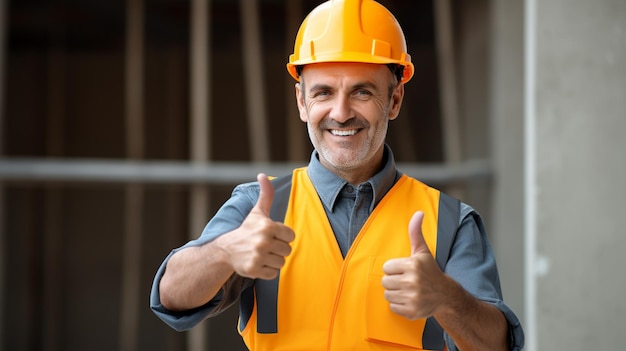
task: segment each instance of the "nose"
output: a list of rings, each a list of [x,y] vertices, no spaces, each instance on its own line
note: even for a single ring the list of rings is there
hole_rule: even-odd
[[[347,121],[353,117],[350,101],[349,97],[342,94],[337,94],[333,100],[333,105],[329,114],[329,117],[338,122],[343,123]]]

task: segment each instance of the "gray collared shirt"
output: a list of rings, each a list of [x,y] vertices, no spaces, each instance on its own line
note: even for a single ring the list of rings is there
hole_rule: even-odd
[[[343,256],[345,257],[350,247],[363,225],[378,203],[401,176],[401,173],[396,170],[393,155],[390,149],[386,146],[384,156],[384,166],[380,171],[367,181],[357,185],[352,185],[323,166],[320,162],[316,153],[312,155],[307,171],[310,178],[321,200]]]
[[[380,171],[366,182],[356,185],[350,184],[321,165],[314,150],[307,171],[322,202],[344,257],[362,226],[377,204],[401,176],[395,165],[393,154],[388,146],[385,146],[384,166]],[[444,272],[454,279],[475,297],[493,305],[505,315],[509,325],[510,350],[514,351],[521,350],[524,344],[524,335],[522,327],[515,313],[503,302],[496,262],[480,217],[469,205],[462,203],[458,231]],[[198,239],[190,241],[182,247],[173,250],[157,271],[152,287],[150,305],[153,312],[167,324],[177,330],[187,330],[204,320],[216,305],[218,301],[212,301],[201,307],[185,312],[175,312],[165,309],[160,302],[158,286],[168,261],[172,254],[186,247],[202,245],[213,240],[218,236],[236,229],[243,221],[256,203],[259,195],[259,185],[255,182],[238,185],[230,197],[208,223]],[[444,332],[444,338],[449,351],[458,350],[450,337]]]

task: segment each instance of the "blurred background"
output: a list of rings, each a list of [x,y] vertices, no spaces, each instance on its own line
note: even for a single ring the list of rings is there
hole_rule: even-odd
[[[254,180],[257,172],[280,175],[307,162],[312,149],[295,105],[293,81],[284,69],[300,22],[320,0],[0,0],[0,350],[245,350],[236,331],[236,308],[187,332],[174,332],[150,312],[148,298],[154,273],[169,251],[196,237],[237,183]],[[408,85],[400,117],[391,123],[388,139],[402,171],[463,199],[481,212],[497,257],[505,299],[522,320],[527,336],[527,350],[619,349],[626,341],[625,260],[626,239],[621,225],[626,195],[626,1],[620,0],[435,0],[431,1],[381,0],[396,16],[403,28],[416,73]]]

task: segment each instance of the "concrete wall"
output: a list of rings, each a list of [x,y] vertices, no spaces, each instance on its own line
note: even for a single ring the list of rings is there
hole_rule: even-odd
[[[626,54],[626,2],[622,0],[544,0],[537,1],[536,90],[536,106],[537,254],[547,259],[548,271],[537,279],[537,350],[578,350],[621,349],[626,342],[626,304],[623,297],[626,292],[626,255],[626,237],[623,225],[624,200],[626,196]]]
[[[622,0],[536,0],[535,20],[524,22],[524,1],[493,0],[492,126],[493,158],[497,176],[494,192],[494,246],[499,259],[505,297],[510,305],[523,317],[528,339],[526,350],[576,350],[621,349],[626,342],[626,304],[623,299],[626,289],[625,257],[626,240],[621,223],[626,195],[626,38],[626,2]],[[533,273],[543,262],[542,271],[530,275],[529,281],[523,282],[524,233],[537,240],[531,253]],[[530,88],[536,103],[524,106],[524,66],[534,68],[535,84]],[[524,23],[533,25],[535,55],[524,63]],[[524,151],[533,150],[529,177],[536,186],[536,192],[524,194]],[[535,220],[523,223],[525,199],[536,214]],[[535,127],[524,135],[524,113],[535,121]],[[525,297],[531,304],[524,306]]]
[[[491,97],[490,101],[492,160],[495,173],[495,181],[493,185],[492,240],[492,244],[497,258],[505,302],[524,320],[524,192],[523,184],[524,166],[523,139],[524,119],[523,96],[524,87],[523,16],[523,1],[496,0],[492,2],[492,14]]]

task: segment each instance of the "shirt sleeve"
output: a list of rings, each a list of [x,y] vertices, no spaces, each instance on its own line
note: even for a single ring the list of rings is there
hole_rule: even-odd
[[[173,254],[188,247],[203,245],[226,233],[238,228],[254,206],[258,197],[259,190],[258,183],[246,183],[236,187],[230,197],[222,206],[208,223],[199,238],[188,242],[184,245],[171,251],[157,270],[151,289],[150,298],[150,309],[165,323],[177,331],[182,331],[191,329],[209,316],[222,299],[222,292],[218,293],[213,299],[203,306],[188,311],[170,311],[163,306],[160,299],[159,286],[160,281],[165,271],[167,263]]]
[[[520,322],[515,313],[504,303],[495,258],[487,237],[485,229],[479,214],[466,204],[462,204],[461,213],[461,223],[447,264],[444,272],[461,284],[466,291],[475,297],[498,308],[503,314],[508,322],[509,338],[509,350],[514,351],[522,350],[524,343],[524,333]],[[449,351],[459,351],[449,335],[444,332],[445,341]]]

